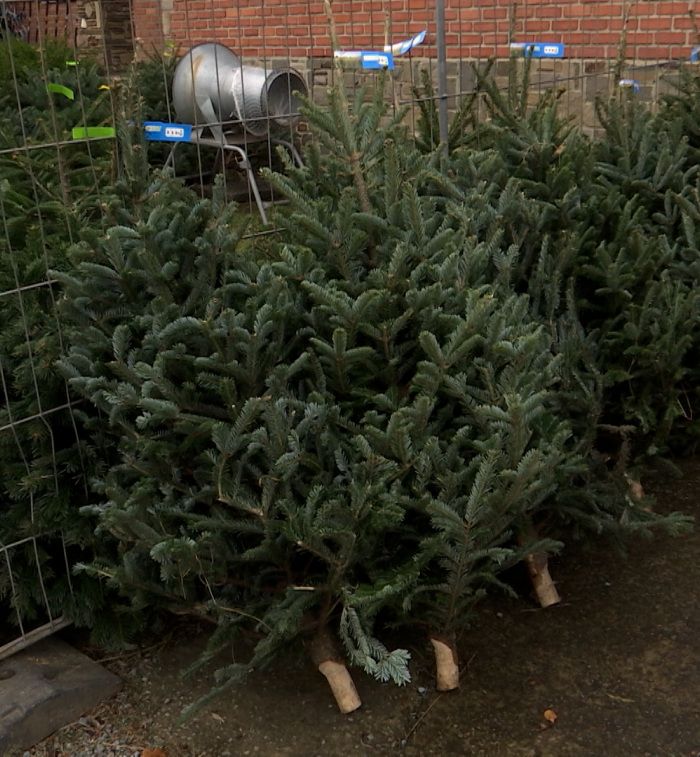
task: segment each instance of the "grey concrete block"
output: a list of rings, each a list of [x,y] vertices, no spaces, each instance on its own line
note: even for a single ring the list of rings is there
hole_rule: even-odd
[[[77,719],[98,704],[116,693],[121,685],[120,679],[92,660],[58,639],[46,639],[7,659],[0,661],[0,755],[6,755],[12,750],[26,749],[42,740],[58,729]]]

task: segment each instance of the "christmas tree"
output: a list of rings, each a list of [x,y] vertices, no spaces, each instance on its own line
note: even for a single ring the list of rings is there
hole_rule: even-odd
[[[452,155],[451,182],[463,196],[461,219],[469,233],[493,239],[503,249],[488,276],[507,278],[515,291],[529,293],[534,314],[550,332],[567,368],[562,373],[562,410],[568,414],[581,454],[587,459],[596,479],[606,475],[617,486],[646,459],[666,453],[674,436],[689,430],[693,343],[697,344],[696,298],[687,268],[694,255],[687,233],[692,227],[693,202],[695,174],[679,120],[655,118],[623,92],[598,107],[606,132],[603,139],[591,142],[559,114],[558,93],[546,91],[533,105],[529,97],[529,61],[511,64],[508,88],[503,93],[488,75],[475,71],[490,118],[485,124],[473,119],[481,150],[459,150]],[[610,514],[626,512],[626,500],[619,497]]]
[[[0,493],[1,508],[0,544],[20,543],[9,551],[0,568],[0,592],[9,623],[22,623],[25,631],[62,614],[87,622],[101,606],[100,587],[69,576],[68,563],[90,540],[90,526],[77,512],[86,501],[90,453],[81,442],[74,401],[53,365],[62,353],[64,335],[57,314],[58,291],[48,275],[48,267],[64,268],[67,247],[77,238],[80,225],[95,222],[96,175],[111,166],[111,147],[96,146],[88,156],[84,145],[45,146],[69,141],[72,127],[80,125],[87,111],[99,124],[109,111],[108,96],[99,90],[101,78],[94,65],[66,71],[67,48],[54,43],[39,49],[18,41],[5,40],[0,47],[0,111],[3,120],[0,129],[0,214],[3,234],[0,238]]]
[[[483,136],[483,149],[465,141],[448,157],[411,138],[400,112],[388,114],[381,77],[374,92],[359,91],[352,104],[338,85],[330,93],[328,109],[307,102],[304,112],[313,130],[304,165],[268,177],[290,203],[276,218],[283,229],[279,242],[261,251],[245,234],[245,217],[225,203],[221,185],[204,201],[169,176],[149,173],[144,144],[123,128],[123,174],[105,200],[107,232],[85,229],[67,271],[55,273],[66,293],[60,309],[69,329],[70,352],[59,364],[72,389],[95,409],[84,417],[97,463],[88,513],[97,519],[102,554],[83,568],[118,588],[142,618],[149,608],[196,615],[216,622],[203,663],[244,635],[255,640],[251,658],[217,672],[217,694],[294,641],[303,641],[345,713],[360,705],[345,663],[353,663],[380,680],[408,681],[409,654],[382,641],[389,623],[421,628],[433,644],[440,690],[458,686],[457,637],[487,589],[506,590],[502,570],[524,560],[543,606],[559,601],[545,558],[575,531],[622,533],[684,526],[680,515],[657,516],[632,498],[623,475],[628,456],[649,453],[643,413],[663,413],[662,398],[650,392],[660,370],[652,371],[654,353],[684,360],[686,346],[672,344],[681,314],[690,319],[684,269],[644,240],[642,232],[659,215],[658,194],[669,195],[692,221],[692,195],[676,181],[683,158],[671,150],[664,159],[673,177],[651,185],[635,215],[625,196],[631,159],[613,136],[637,127],[611,108],[609,145],[593,146],[558,115],[556,97],[548,94],[531,112],[515,85],[506,99],[490,92],[494,116]],[[603,450],[602,431],[629,437],[632,425],[645,443]],[[625,394],[617,372],[622,361],[643,367],[633,392]],[[686,220],[682,258],[691,266],[694,231]],[[676,312],[662,320],[660,311],[675,286],[680,293]],[[598,212],[614,231],[587,230]],[[619,307],[644,336],[638,338],[619,317]]]
[[[219,689],[237,681],[249,668],[266,663],[283,644],[302,636],[345,712],[359,705],[334,638],[341,641],[348,659],[381,680],[407,681],[407,652],[389,649],[376,637],[375,622],[384,612],[406,622],[413,601],[437,646],[440,687],[452,686],[441,643],[454,655],[453,635],[469,618],[467,610],[506,565],[553,543],[535,542],[532,521],[569,464],[566,425],[556,415],[549,393],[558,373],[545,331],[527,315],[527,299],[510,291],[502,298],[483,279],[484,260],[492,251],[449,227],[442,204],[416,189],[437,182],[434,160],[413,149],[397,119],[387,121],[381,88],[374,98],[349,107],[339,89],[331,97],[331,116],[309,104],[308,115],[320,138],[309,150],[307,166],[272,179],[291,200],[284,245],[273,260],[256,260],[255,248],[243,242],[240,218],[220,197],[202,202],[168,176],[154,179],[144,172],[143,146],[125,143],[125,183],[107,204],[116,223],[105,235],[88,232],[72,256],[73,271],[58,276],[66,294],[62,314],[71,325],[71,351],[60,365],[72,388],[101,411],[91,424],[94,446],[101,450],[92,513],[98,516],[100,532],[115,541],[114,554],[85,567],[121,588],[137,610],[150,606],[213,617],[219,625],[211,640],[211,654],[246,629],[260,638],[250,662],[220,671]]]

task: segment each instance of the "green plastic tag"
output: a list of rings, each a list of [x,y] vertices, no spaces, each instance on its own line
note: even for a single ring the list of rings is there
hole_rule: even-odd
[[[75,100],[75,95],[73,90],[66,86],[54,83],[49,83],[47,86],[47,90],[51,93],[60,94],[71,100]]]
[[[112,127],[94,126],[92,127],[75,127],[72,131],[72,137],[74,140],[85,139],[93,139],[115,137],[116,135],[116,129]]]
[[[79,62],[76,60],[70,60],[66,61],[66,66],[71,67],[75,67],[79,65]]]

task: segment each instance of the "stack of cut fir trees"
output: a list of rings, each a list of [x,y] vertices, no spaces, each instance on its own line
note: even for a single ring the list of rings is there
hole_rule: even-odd
[[[251,217],[227,204],[222,183],[205,200],[170,176],[149,169],[138,128],[120,125],[120,177],[100,194],[106,226],[84,225],[64,264],[52,273],[60,287],[59,313],[66,349],[56,366],[80,404],[79,431],[91,487],[87,506],[64,515],[67,522],[88,522],[96,529],[80,571],[86,583],[75,599],[84,617],[108,602],[120,627],[155,623],[169,612],[210,621],[209,645],[193,671],[239,644],[253,650],[244,660],[219,669],[212,697],[301,639],[345,713],[360,707],[348,663],[382,681],[409,682],[410,652],[387,644],[397,627],[433,646],[438,690],[459,685],[458,638],[477,619],[476,604],[489,591],[514,593],[503,572],[523,566],[543,607],[560,601],[546,559],[574,538],[614,540],[658,530],[678,532],[689,526],[684,515],[655,513],[639,476],[652,462],[692,448],[698,433],[700,210],[697,75],[684,72],[676,94],[653,116],[626,93],[600,105],[604,136],[592,141],[560,114],[556,92],[529,106],[527,62],[514,62],[509,88],[500,92],[487,72],[479,75],[479,97],[490,113],[485,122],[468,101],[454,119],[447,148],[432,144],[435,114],[428,97],[415,135],[404,112],[387,108],[382,76],[352,99],[338,85],[324,108],[307,102],[303,111],[312,131],[302,169],[289,164],[267,178],[288,201],[274,218],[283,231],[269,238],[246,235]]]

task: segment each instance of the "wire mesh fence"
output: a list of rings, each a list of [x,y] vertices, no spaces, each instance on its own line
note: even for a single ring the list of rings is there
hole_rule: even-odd
[[[533,100],[547,89],[559,90],[562,107],[592,136],[601,129],[595,109],[597,100],[624,85],[653,107],[672,85],[674,70],[690,61],[698,41],[695,19],[696,2],[655,3],[614,0],[581,4],[570,0],[515,3],[493,0],[469,4],[460,0],[380,0],[353,2],[335,0],[332,4],[338,47],[346,56],[364,51],[383,52],[425,30],[424,41],[395,55],[387,92],[394,107],[407,107],[413,128],[422,104],[442,101],[453,114],[462,100],[476,91],[478,70],[494,60],[493,77],[505,89],[513,53],[533,57],[530,87]],[[199,2],[132,3],[133,37],[139,52],[160,51],[169,43],[174,55],[205,42],[219,42],[234,51],[242,66],[261,66],[267,70],[290,68],[301,73],[315,102],[326,103],[329,85],[337,74],[324,2],[285,3],[274,0],[249,0],[232,4],[207,0]],[[346,66],[345,83],[354,92],[377,72],[359,64]],[[271,167],[276,156],[270,140],[258,161]],[[244,148],[256,141],[248,130],[243,129]],[[178,120],[177,108],[168,107],[167,119]],[[444,61],[444,79],[439,78],[440,60]],[[255,193],[248,191],[247,201],[252,204]],[[437,29],[439,17],[444,18],[442,30]],[[436,133],[430,139],[437,145],[440,136]]]
[[[564,43],[563,56],[537,58],[534,89],[565,83],[571,111],[591,127],[596,124],[592,103],[618,72],[623,79],[636,71],[645,72],[640,79],[640,96],[656,101],[660,82],[659,69],[688,58],[696,38],[693,15],[695,3],[594,2],[582,4],[569,1],[512,3],[495,0],[473,4],[452,0],[445,3],[445,31],[443,51],[448,64],[447,95],[451,102],[473,89],[472,62],[496,57],[505,69],[513,44],[531,42]],[[260,60],[269,65],[284,62],[305,72],[315,98],[324,98],[329,76],[331,46],[323,2],[279,3],[274,0],[257,0],[229,5],[210,0],[199,5],[183,2],[163,3],[151,18],[134,3],[135,37],[145,51],[169,39],[186,48],[204,41],[218,41],[233,48],[245,62]],[[386,45],[410,38],[424,28],[428,33],[424,43],[397,59],[392,78],[400,103],[411,104],[415,101],[416,69],[426,68],[436,81],[438,50],[436,3],[431,0],[397,0],[390,2],[333,2],[339,47],[344,50],[383,50]],[[624,67],[614,65],[623,42]]]
[[[42,38],[50,38],[71,40],[74,44],[77,40],[78,20],[76,15],[77,5],[73,0],[48,0],[38,3],[34,0],[23,0],[12,2],[4,2],[0,4],[4,6],[0,27],[3,31],[3,36],[8,34],[34,44],[38,44]]]
[[[61,73],[78,56],[70,3],[2,3],[2,40],[0,44],[0,75],[2,79],[0,142],[0,212],[2,231],[0,238],[0,493],[2,513],[0,540],[0,659],[69,624],[63,612],[71,603],[73,587],[70,562],[70,538],[62,530],[63,513],[78,503],[75,493],[85,489],[74,401],[52,367],[63,340],[57,311],[57,292],[50,271],[77,233],[70,205],[77,188],[76,176],[87,169],[97,179],[96,169],[82,155],[76,165],[75,145],[69,144],[65,122],[73,120],[85,104],[74,93],[69,113],[55,105],[49,84],[59,92]]]
[[[693,2],[541,2],[398,0],[351,1],[205,0],[55,1],[0,2],[0,105],[3,120],[0,129],[0,473],[0,611],[7,616],[0,635],[0,658],[69,623],[63,611],[72,604],[72,567],[80,552],[80,536],[62,532],[62,514],[89,501],[82,457],[80,408],[52,366],[63,350],[57,286],[51,272],[63,265],[67,249],[79,238],[81,225],[103,225],[100,207],[101,188],[114,179],[118,88],[135,87],[141,97],[151,165],[168,168],[206,195],[219,175],[228,196],[252,211],[251,237],[275,232],[268,213],[277,199],[260,175],[260,168],[284,168],[279,147],[293,163],[302,164],[299,146],[306,136],[295,91],[305,92],[319,104],[327,103],[329,87],[339,75],[354,93],[388,67],[386,95],[393,110],[405,107],[411,128],[426,105],[446,104],[448,115],[478,90],[478,73],[492,60],[491,76],[505,88],[513,57],[531,58],[531,97],[557,89],[565,111],[591,134],[597,130],[595,99],[624,86],[654,107],[681,65],[693,65],[697,40]],[[437,124],[429,139],[436,147],[440,141]],[[126,66],[135,54],[138,62],[132,70]],[[333,51],[343,52],[342,68]]]

